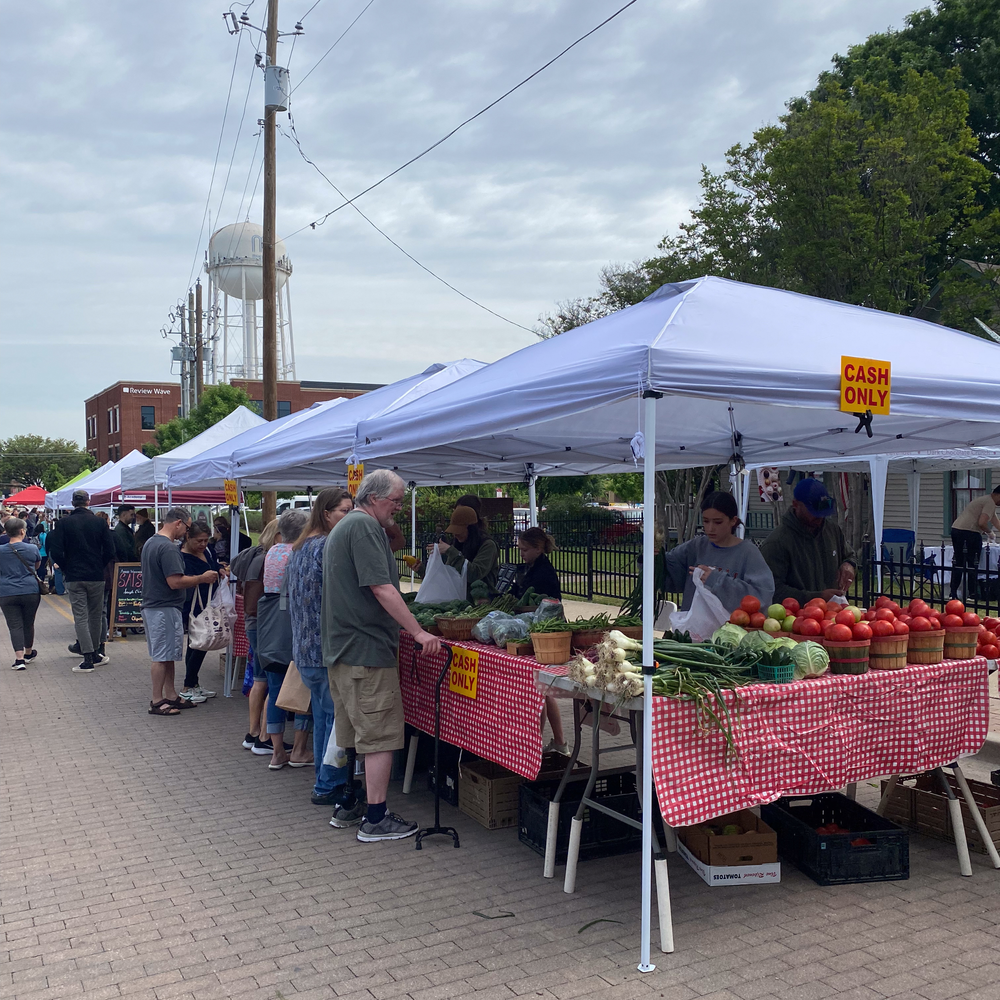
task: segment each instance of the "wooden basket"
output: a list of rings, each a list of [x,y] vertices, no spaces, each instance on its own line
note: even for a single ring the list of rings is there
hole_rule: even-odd
[[[942,662],[944,658],[944,641],[946,629],[918,632],[911,631],[908,638],[907,662],[913,664],[930,665]]]
[[[533,646],[535,658],[540,664],[563,664],[569,661],[571,654],[571,646],[573,633],[568,631],[546,632],[531,633],[530,637]]]
[[[854,640],[843,642],[836,642],[824,639],[823,644],[830,657],[830,672],[836,674],[862,674],[868,671],[871,640]]]
[[[453,618],[442,616],[436,616],[435,621],[444,638],[454,641],[466,641],[471,640],[473,627],[478,623],[479,619],[471,617]]]
[[[642,632],[642,626],[625,626],[617,627],[612,623],[611,628],[620,632],[628,638],[641,641],[643,637]]]
[[[873,637],[870,648],[869,663],[870,668],[883,670],[900,669],[906,666],[909,635],[905,634],[898,636]]]
[[[607,634],[607,630],[601,629],[588,629],[586,630],[576,630],[571,633],[571,647],[573,651],[582,651],[592,647],[603,641]]]
[[[952,659],[961,660],[973,658],[976,654],[979,626],[950,627],[945,629],[943,652],[944,659]]]

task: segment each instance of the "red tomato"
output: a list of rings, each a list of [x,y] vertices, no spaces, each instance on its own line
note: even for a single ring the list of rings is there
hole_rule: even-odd
[[[901,612],[896,615],[897,621],[907,623],[911,620],[912,616],[905,612]]]
[[[988,616],[983,618],[983,623],[989,631],[996,631],[1000,626],[1000,618]]]
[[[888,607],[881,607],[875,613],[875,620],[893,622],[896,616]]]
[[[930,610],[929,606],[922,599],[913,599],[908,606],[908,612],[915,617],[919,616],[922,617]]]
[[[891,598],[885,595],[882,595],[877,598],[874,606],[877,610],[887,606],[892,603]]]
[[[930,621],[925,616],[915,616],[908,622],[911,631],[917,632],[924,631],[930,631],[933,627]]]
[[[730,615],[729,621],[732,623],[745,628],[750,622],[750,615],[742,609],[738,608]]]
[[[872,627],[867,622],[858,622],[852,626],[852,635],[855,640],[860,640],[871,639],[873,635]]]
[[[891,602],[888,606],[891,611],[898,617],[903,612],[899,604],[895,602]]]
[[[797,615],[800,609],[800,604],[795,598],[786,598],[781,603],[787,612],[792,615]]]
[[[797,618],[795,623],[801,622],[799,634],[812,637],[818,636],[822,634],[822,627],[818,620],[811,618]]]
[[[761,607],[759,599],[751,595],[748,595],[743,598],[740,604],[741,609],[751,615],[758,613]]]
[[[837,624],[847,625],[853,627],[855,623],[855,617],[852,611],[845,609],[838,612],[835,616],[835,620]]]
[[[799,617],[805,619],[811,619],[820,622],[824,619],[824,614],[823,609],[815,605],[810,606],[808,605],[801,610]]]
[[[973,612],[967,612],[962,615],[963,624],[967,627],[978,626],[981,622],[980,616]]]
[[[794,618],[791,630],[793,634],[801,634],[801,628],[802,624],[806,619],[799,616]]]
[[[906,635],[910,632],[909,626],[907,623],[898,619],[893,625],[893,631],[895,635]]]
[[[870,627],[873,637],[885,637],[894,635],[894,623],[887,620],[877,620],[872,623]]]
[[[978,644],[983,646],[990,645],[1000,645],[998,641],[998,633],[988,630],[985,632],[980,634],[978,638]]]
[[[755,629],[761,629],[766,619],[766,615],[759,612],[750,614],[749,627]],[[752,599],[756,601],[758,599],[754,598]],[[759,600],[758,602],[757,601],[759,607]]]
[[[995,660],[1000,659],[1000,648],[996,645],[990,645],[981,647],[979,654],[988,659]]]
[[[874,622],[876,619],[877,610],[873,608],[866,611],[863,615],[862,620],[870,622]]]
[[[965,613],[965,607],[963,603],[956,599],[949,600],[945,606],[945,613],[949,615],[961,615]]]
[[[826,602],[822,597],[818,597],[809,600],[806,604],[806,607],[820,606],[820,607],[825,609]]]
[[[836,623],[829,630],[827,637],[831,642],[847,642],[852,640],[853,636],[852,628],[844,624]]]
[[[963,620],[961,615],[956,613],[948,613],[941,621],[942,626],[945,628],[955,628],[963,626]],[[948,602],[952,604],[957,602]]]

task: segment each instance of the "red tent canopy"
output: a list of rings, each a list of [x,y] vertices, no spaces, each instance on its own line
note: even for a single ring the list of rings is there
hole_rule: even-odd
[[[5,499],[3,503],[8,506],[30,507],[43,505],[46,497],[46,490],[41,486],[33,485]]]
[[[118,487],[110,490],[106,490],[90,495],[90,507],[115,506],[124,503],[142,507],[152,507],[157,499],[160,507],[165,508],[168,503],[168,494],[166,490],[159,491],[158,495],[152,490],[125,490]],[[225,491],[214,490],[206,491],[184,491],[178,490],[172,492],[172,501],[175,506],[182,506],[190,504],[220,506],[225,506]]]

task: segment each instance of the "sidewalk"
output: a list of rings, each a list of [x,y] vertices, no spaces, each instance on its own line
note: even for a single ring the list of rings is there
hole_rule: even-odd
[[[210,654],[202,679],[221,696],[173,719],[147,716],[149,675],[144,643],[136,639],[109,644],[110,663],[91,675],[72,674],[72,627],[66,600],[45,596],[39,615],[39,659],[24,672],[0,671],[2,753],[0,994],[20,1000],[127,997],[139,1000],[256,1000],[509,998],[707,1000],[878,1000],[882,998],[997,1000],[1000,875],[974,854],[972,879],[960,878],[953,846],[911,835],[910,881],[823,889],[786,864],[780,885],[709,889],[673,854],[670,871],[677,951],[668,957],[653,949],[654,974],[638,974],[639,855],[581,863],[576,894],[563,894],[561,878],[543,880],[541,858],[519,843],[516,830],[490,832],[445,804],[441,818],[461,831],[461,850],[436,837],[417,853],[412,842],[360,845],[352,832],[328,827],[329,811],[310,804],[311,770],[267,771],[266,760],[239,747],[247,724],[244,698],[222,699],[221,678]],[[411,797],[390,790],[390,807],[425,826],[433,821],[432,798],[416,780]],[[990,765],[972,761],[966,773],[983,778]],[[877,792],[866,784],[858,796],[869,805]]]

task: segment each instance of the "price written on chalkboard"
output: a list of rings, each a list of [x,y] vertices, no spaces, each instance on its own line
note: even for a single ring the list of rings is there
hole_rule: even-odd
[[[141,627],[143,623],[141,613],[142,591],[142,575],[140,562],[127,562],[123,563],[115,563],[113,580],[112,601],[112,618],[114,626]]]

